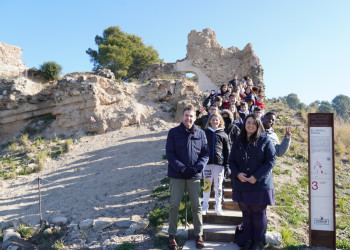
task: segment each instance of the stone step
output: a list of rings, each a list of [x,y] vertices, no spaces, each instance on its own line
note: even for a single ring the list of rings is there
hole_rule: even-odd
[[[216,213],[214,209],[209,209],[206,215],[203,215],[203,223],[221,224],[228,225],[237,225],[241,223],[242,221],[242,212],[240,211],[236,211],[223,209],[224,214],[225,215],[221,216],[216,215]]]
[[[228,198],[232,199],[232,188],[224,188],[223,190],[223,194],[224,198]],[[211,190],[210,198],[211,197],[215,197],[215,193],[214,190]]]
[[[205,249],[225,250],[238,250],[241,248],[232,242],[221,242],[205,241]],[[194,250],[198,249],[195,247],[195,241],[193,240],[189,240],[187,241],[186,241],[182,249],[185,250]]]
[[[230,210],[235,210],[239,211],[240,209],[237,202],[232,201],[232,198],[224,198],[224,202],[223,200],[222,205],[223,209]],[[215,198],[210,198],[209,201],[209,207],[210,209],[214,209],[215,203],[216,205]]]
[[[235,233],[235,229],[236,225],[232,225],[212,224],[204,223],[203,226],[203,238],[206,243],[206,241],[227,242],[234,242],[235,236],[234,238]],[[193,229],[189,229],[189,237],[190,239],[194,239],[194,233]]]
[[[231,181],[231,179],[225,179],[224,182],[224,188],[232,188]]]

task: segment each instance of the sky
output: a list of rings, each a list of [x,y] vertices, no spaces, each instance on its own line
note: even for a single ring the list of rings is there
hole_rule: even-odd
[[[0,0],[0,42],[21,47],[23,51],[23,60],[27,68],[38,67],[45,62],[54,61],[63,67],[62,74],[83,71],[90,71],[94,67],[85,51],[90,48],[96,51],[95,36],[102,35],[103,30],[111,26],[118,26],[125,32],[140,36],[147,46],[152,45],[159,53],[164,62],[175,62],[186,57],[187,36],[191,30],[201,31],[206,28],[214,30],[220,45],[227,48],[234,46],[242,50],[247,44],[251,42],[264,70],[264,80],[267,98],[286,96],[291,93],[295,93],[301,101],[308,105],[315,100],[331,102],[333,98],[340,94],[350,96],[350,1],[346,0],[327,1],[321,0],[264,0],[185,0],[93,0]]]

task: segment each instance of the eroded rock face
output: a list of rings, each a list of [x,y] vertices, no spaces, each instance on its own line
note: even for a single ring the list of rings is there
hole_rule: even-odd
[[[16,46],[10,45],[0,42],[0,77],[15,77],[20,75],[27,69],[25,65],[22,60],[22,50],[21,48]]]
[[[81,133],[103,133],[110,130],[114,130],[131,125],[145,123],[162,125],[162,121],[181,121],[182,110],[189,102],[198,108],[203,100],[203,94],[199,91],[196,83],[186,80],[169,80],[155,79],[145,84],[140,84],[120,82],[116,82],[111,72],[107,71],[85,72],[67,74],[55,84],[44,86],[23,77],[8,81],[0,81],[0,88],[2,96],[0,100],[0,141],[6,141],[21,131],[27,126],[31,128],[40,127],[38,123],[32,123],[28,126],[29,122],[46,115],[51,115],[55,118],[45,132],[45,136],[52,137],[59,135],[70,136]],[[32,85],[31,91],[22,85]]]

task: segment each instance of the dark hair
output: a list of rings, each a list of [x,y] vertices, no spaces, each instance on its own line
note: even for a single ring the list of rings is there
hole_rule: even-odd
[[[261,93],[261,89],[255,86],[253,88],[252,86],[252,91],[257,94],[260,94]]]
[[[240,135],[238,138],[238,142],[243,142],[247,141],[247,132],[245,126],[247,122],[248,118],[252,117],[254,120],[255,125],[257,126],[257,130],[256,131],[250,138],[251,143],[252,143],[255,147],[260,136],[265,130],[260,119],[253,114],[249,114],[245,119],[241,131]]]
[[[249,78],[247,76],[243,76],[243,79],[246,80]]]
[[[223,92],[222,88],[225,86],[228,88],[227,84],[222,84],[220,88],[221,94],[219,95],[223,95],[228,92],[228,89],[224,92]]]
[[[255,112],[256,111],[261,111],[262,109],[260,107],[256,106],[253,111]]]
[[[244,106],[248,107],[248,104],[244,101],[242,101],[239,106],[241,107]]]
[[[236,107],[235,108],[235,112],[232,112],[234,119],[235,120],[239,118],[240,118],[237,107],[235,103],[230,103],[229,107],[228,108],[228,109],[232,106]]]
[[[223,102],[222,101],[222,97],[220,96],[216,96],[214,100],[214,102],[219,101]]]
[[[185,107],[183,111],[183,115],[185,112],[186,111],[194,111],[192,112],[196,113],[196,110],[193,105],[189,105]]]
[[[276,116],[276,114],[274,112],[270,111],[266,113],[265,116],[270,116],[271,115]]]
[[[247,86],[244,91],[245,94],[246,92],[246,90],[249,89],[250,91],[249,95],[250,94],[253,94],[254,96],[255,92],[252,87]]]

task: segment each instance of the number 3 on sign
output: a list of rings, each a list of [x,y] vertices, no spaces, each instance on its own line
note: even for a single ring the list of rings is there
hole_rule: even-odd
[[[317,181],[313,181],[312,184],[312,190],[317,190],[318,188],[318,182]]]

